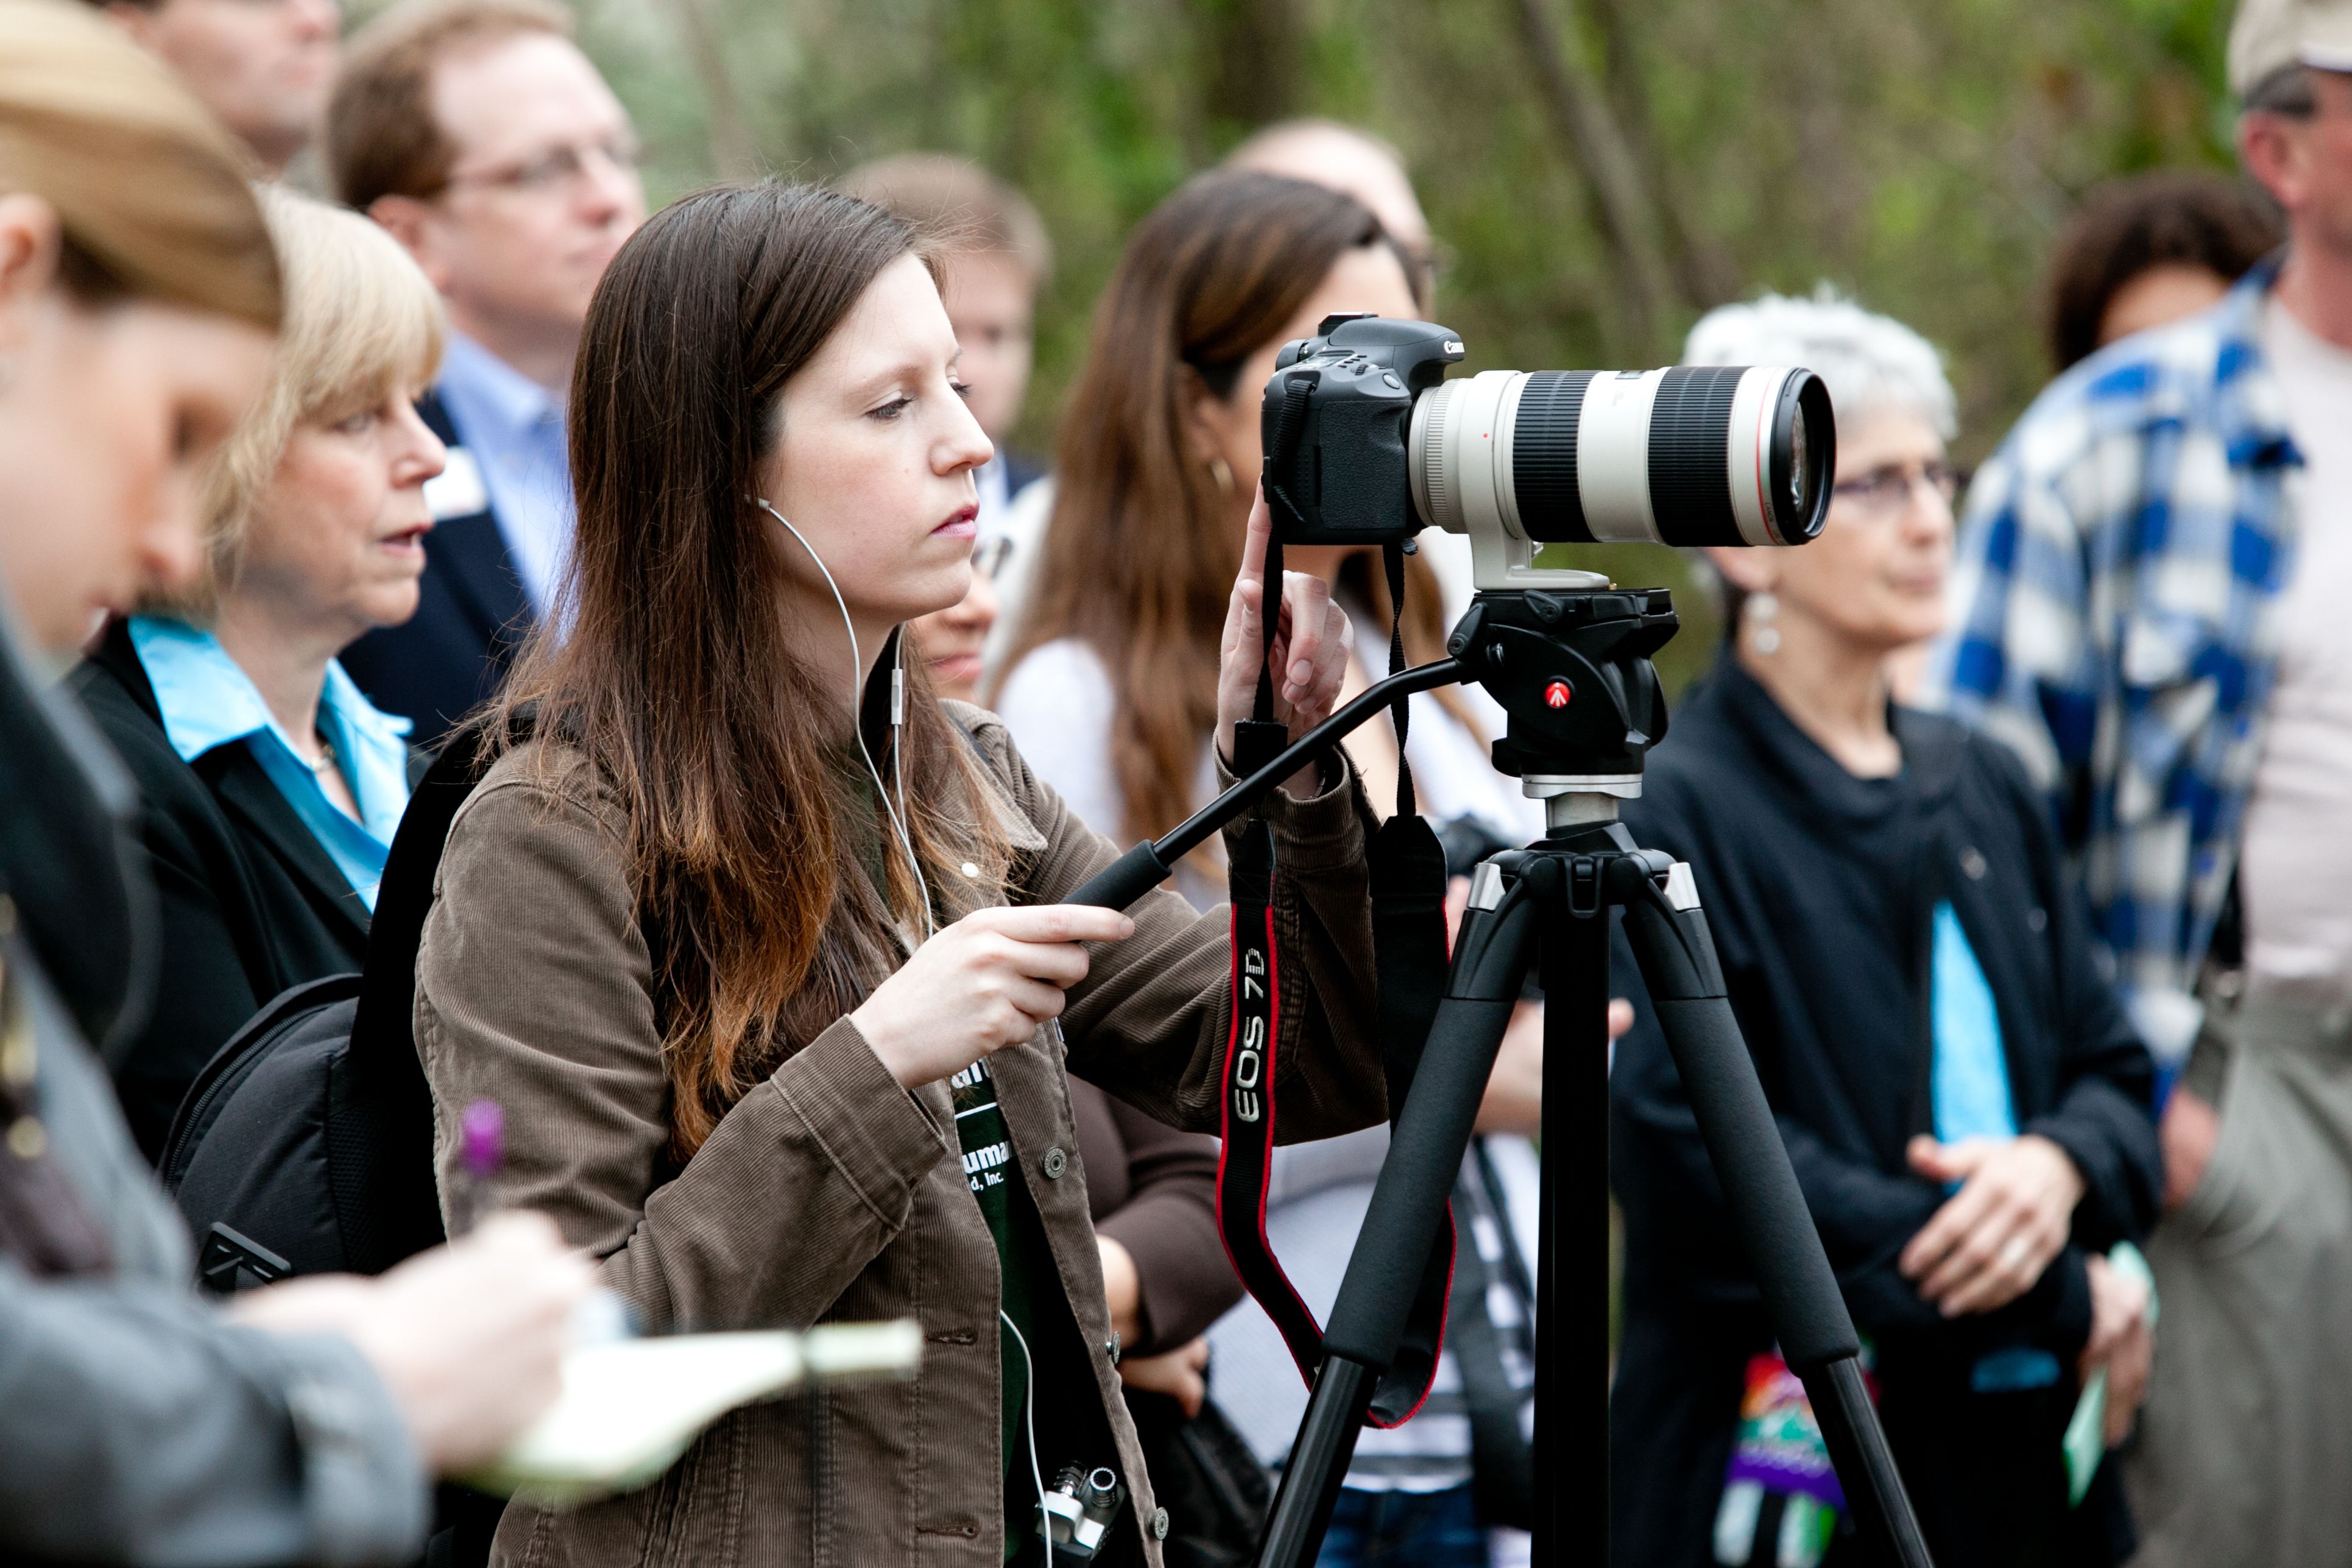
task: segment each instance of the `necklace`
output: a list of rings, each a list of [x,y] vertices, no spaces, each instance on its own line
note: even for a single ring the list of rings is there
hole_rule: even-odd
[[[319,758],[308,764],[315,774],[335,769],[338,763],[337,754],[331,740],[321,731],[314,731],[314,737],[319,744],[320,754]]]

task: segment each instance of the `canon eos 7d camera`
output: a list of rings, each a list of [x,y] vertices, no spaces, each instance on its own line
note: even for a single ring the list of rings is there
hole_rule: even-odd
[[[1486,590],[1591,585],[1601,579],[1547,561],[1546,547],[1557,543],[1646,541],[1681,546],[1799,544],[1818,534],[1827,510],[1834,465],[1834,428],[1827,389],[1810,370],[1786,367],[1681,367],[1645,371],[1490,371],[1460,381],[1443,378],[1465,354],[1458,335],[1436,323],[1337,314],[1320,323],[1321,336],[1284,346],[1262,405],[1265,489],[1279,539],[1301,544],[1391,544],[1431,526],[1471,536],[1476,587]]]

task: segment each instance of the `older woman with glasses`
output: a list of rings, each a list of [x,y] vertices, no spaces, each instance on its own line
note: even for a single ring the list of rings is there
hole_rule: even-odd
[[[1729,641],[1717,669],[1683,702],[1626,820],[1640,841],[1692,863],[1744,1030],[1822,1235],[1873,1356],[1881,1415],[1938,1564],[2113,1563],[2130,1554],[2130,1521],[2104,1447],[2127,1431],[2149,1367],[2148,1298],[2125,1250],[2154,1220],[2159,1183],[2148,1058],[2102,981],[2041,799],[2000,744],[1893,701],[1887,658],[1939,630],[1953,542],[1952,395],[1930,345],[1899,323],[1828,297],[1725,307],[1699,322],[1687,345],[1690,362],[1806,363],[1828,383],[1840,426],[1834,500],[1822,534],[1803,549],[1711,551],[1728,598]],[[1663,1037],[1636,987],[1637,1026],[1619,1046],[1612,1084],[1612,1181],[1626,1214],[1624,1330],[1612,1407],[1612,1561],[1644,1564],[1855,1562],[1860,1549],[1800,1389],[1780,1362]],[[2070,1447],[2068,1423],[2097,1384]]]

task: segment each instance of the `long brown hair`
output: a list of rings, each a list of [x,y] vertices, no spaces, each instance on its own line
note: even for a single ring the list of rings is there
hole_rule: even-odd
[[[909,227],[880,209],[816,186],[770,183],[703,191],[663,210],[621,248],[593,296],[573,376],[569,432],[579,515],[573,562],[561,605],[541,626],[493,714],[493,737],[528,708],[540,732],[577,748],[623,808],[637,914],[655,952],[677,1154],[690,1155],[730,1106],[898,966],[899,928],[920,925],[919,895],[902,856],[887,848],[847,711],[808,696],[834,684],[795,655],[779,606],[787,575],[754,504],[760,465],[774,449],[776,400],[887,266],[916,249]],[[903,761],[911,837],[942,922],[982,902],[1005,873],[1004,840],[967,744],[911,660]]]
[[[1134,232],[1097,312],[1087,363],[1072,394],[1059,444],[1057,494],[1032,599],[1005,669],[1032,649],[1066,636],[1086,640],[1108,669],[1117,701],[1112,745],[1129,840],[1161,833],[1200,804],[1192,799],[1202,740],[1214,726],[1220,637],[1241,553],[1230,493],[1190,448],[1190,410],[1200,396],[1255,396],[1234,383],[1244,363],[1287,326],[1346,252],[1389,240],[1376,216],[1350,196],[1318,185],[1265,174],[1217,171],[1196,177],[1160,205]],[[1434,577],[1417,557],[1408,562],[1408,647],[1416,660],[1435,657],[1444,637]],[[1374,573],[1372,607],[1385,616],[1388,595]],[[1255,475],[1231,475],[1232,485],[1251,486]]]

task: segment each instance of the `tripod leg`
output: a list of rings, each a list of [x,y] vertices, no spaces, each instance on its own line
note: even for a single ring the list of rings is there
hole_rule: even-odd
[[[1536,1300],[1533,1562],[1563,1563],[1569,1521],[1576,1521],[1595,1562],[1607,1562],[1606,1537],[1590,1539],[1593,1521],[1606,1530],[1609,1348],[1605,1316],[1608,1295],[1608,1106],[1606,1089],[1609,927],[1606,912],[1578,920],[1555,904],[1545,910],[1540,972],[1545,998],[1541,1199]],[[1587,1477],[1591,1489],[1580,1502],[1555,1479],[1572,1474]],[[1572,1454],[1570,1433],[1589,1434],[1598,1453]]]
[[[1858,1339],[1733,1014],[1705,919],[1693,895],[1675,899],[1669,910],[1644,894],[1626,903],[1626,929],[1686,1092],[1786,1360],[1802,1380],[1857,1519],[1905,1568],[1927,1568],[1931,1560],[1860,1374]]]
[[[1496,1051],[1525,975],[1538,909],[1530,900],[1507,899],[1497,911],[1471,910],[1463,920],[1449,980],[1410,1092],[1394,1122],[1391,1143],[1325,1334],[1326,1355],[1297,1439],[1283,1475],[1256,1562],[1260,1568],[1299,1568],[1318,1552],[1379,1375],[1393,1362],[1423,1270],[1446,1211]]]

